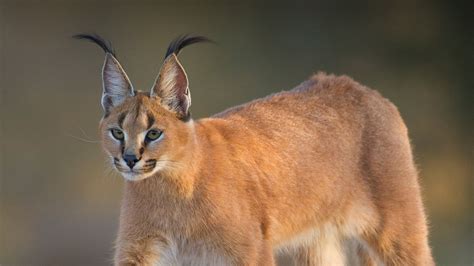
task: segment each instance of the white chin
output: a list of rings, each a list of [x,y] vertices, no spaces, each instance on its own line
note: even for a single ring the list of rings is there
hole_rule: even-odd
[[[129,172],[127,173],[121,173],[124,178],[129,181],[139,181],[145,179],[150,176],[151,176],[152,173],[141,174],[137,173]]]

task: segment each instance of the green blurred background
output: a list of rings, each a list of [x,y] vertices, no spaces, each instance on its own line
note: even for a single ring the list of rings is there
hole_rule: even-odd
[[[398,106],[408,126],[420,172],[427,212],[430,218],[431,244],[438,265],[473,265],[472,147],[472,56],[472,31],[468,19],[472,14],[468,8],[451,1],[406,0],[396,1],[346,1],[278,2],[168,1],[20,1],[0,1],[0,112],[1,116],[0,185],[0,265],[109,265],[112,257],[112,244],[117,226],[123,180],[110,169],[99,144],[97,130],[102,111],[100,106],[102,51],[91,44],[74,40],[69,37],[78,32],[97,32],[112,41],[124,66],[137,89],[148,90],[151,86],[170,40],[182,33],[199,33],[213,38],[219,45],[202,44],[185,49],[180,57],[188,73],[193,97],[192,111],[195,118],[208,116],[231,106],[278,91],[291,88],[318,71],[349,75],[358,81],[381,92]]]

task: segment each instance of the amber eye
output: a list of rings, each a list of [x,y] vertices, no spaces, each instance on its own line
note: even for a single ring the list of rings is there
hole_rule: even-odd
[[[161,136],[162,132],[157,130],[150,130],[146,135],[146,140],[149,141],[153,141],[157,139]]]
[[[119,129],[114,128],[110,130],[112,131],[111,132],[114,138],[118,140],[122,140],[124,139],[124,135],[123,131],[122,131]]]

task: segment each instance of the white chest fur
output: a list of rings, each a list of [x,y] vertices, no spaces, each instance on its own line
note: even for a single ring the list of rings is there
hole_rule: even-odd
[[[201,241],[192,241],[181,239],[173,239],[165,246],[157,244],[157,248],[159,251],[160,259],[156,264],[156,266],[207,266],[221,266],[232,265],[231,261],[219,250]]]

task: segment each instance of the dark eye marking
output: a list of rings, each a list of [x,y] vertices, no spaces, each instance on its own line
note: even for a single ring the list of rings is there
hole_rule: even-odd
[[[148,123],[147,125],[147,129],[150,129],[153,125],[155,121],[155,120],[153,116],[150,112],[147,112],[147,119]]]
[[[121,113],[118,118],[118,123],[121,129],[122,127],[123,129],[123,122],[126,116],[126,113]]]

